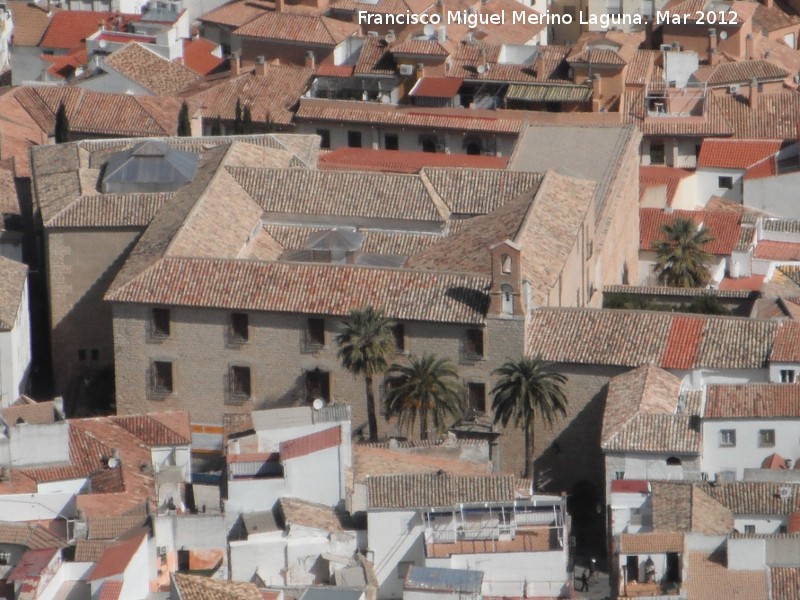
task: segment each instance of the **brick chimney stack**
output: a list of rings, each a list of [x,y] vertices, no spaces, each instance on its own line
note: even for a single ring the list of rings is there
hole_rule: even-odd
[[[759,93],[758,88],[758,83],[757,79],[753,78],[750,82],[749,91],[749,100],[748,104],[753,111],[758,110]]]
[[[747,60],[751,60],[755,59],[754,42],[754,37],[752,33],[748,33],[745,38],[745,52],[746,56],[745,56]]]
[[[285,0],[275,0],[275,11],[278,12],[284,12],[285,4]]]
[[[716,65],[718,58],[717,51],[718,53],[717,44],[717,33],[715,28],[710,28],[708,34],[708,63],[711,65]]]
[[[602,80],[600,74],[594,74],[594,75],[591,81],[592,85],[592,112],[599,112],[602,105]]]
[[[239,75],[241,72],[241,59],[240,54],[237,52],[231,56],[230,61],[230,69],[233,75]]]
[[[313,51],[310,50],[306,52],[305,59],[305,67],[315,69],[316,65],[315,60],[315,55]]]

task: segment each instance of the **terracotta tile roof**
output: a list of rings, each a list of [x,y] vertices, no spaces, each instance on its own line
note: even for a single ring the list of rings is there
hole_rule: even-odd
[[[611,481],[610,489],[611,493],[625,493],[650,494],[650,483],[645,480],[638,480],[620,479]]]
[[[706,139],[702,144],[697,163],[697,168],[707,168],[746,169],[762,160],[775,154],[781,149],[782,140],[716,139]]]
[[[726,534],[732,532],[734,527],[734,514],[719,502],[709,496],[701,489],[691,483],[683,482],[651,482],[651,493],[653,524],[653,529],[657,531],[676,531],[687,532],[691,531],[709,534]]]
[[[272,2],[262,2],[250,0],[242,0],[227,3],[201,16],[200,21],[214,24],[223,25],[234,28],[239,27],[265,14],[275,6]]]
[[[545,360],[564,363],[625,366],[634,367],[649,363],[666,368],[667,348],[695,347],[699,335],[700,344],[693,362],[687,368],[728,368],[732,369],[763,368],[780,329],[786,325],[773,321],[761,321],[743,318],[681,315],[648,311],[605,310],[567,308],[539,308],[534,312],[529,324],[527,347],[542,355]],[[686,339],[669,339],[674,326],[679,327]],[[696,320],[702,324],[700,331],[684,327],[687,321]]]
[[[451,66],[447,76],[463,78],[467,80],[498,81],[509,83],[542,83],[573,84],[572,79],[568,77],[569,65],[564,61],[571,48],[566,46],[538,46],[535,56],[531,64],[509,64],[500,62],[500,56],[503,49],[501,44],[466,44],[462,43],[455,50],[450,59]],[[478,64],[485,64],[486,68],[482,74],[477,71]]]
[[[794,322],[786,322],[779,330],[768,360],[775,362],[800,362],[800,323]]]
[[[111,31],[120,24],[123,31],[126,23],[139,20],[142,16],[134,14],[122,14],[111,12],[101,12],[78,10],[65,10],[54,14],[46,31],[39,44],[41,48],[70,49],[85,41],[85,38],[96,32],[102,26]]]
[[[168,305],[234,308],[245,310],[343,316],[354,308],[368,304],[383,307],[394,319],[458,323],[482,323],[488,300],[482,291],[488,284],[487,279],[465,275],[325,264],[263,263],[250,261],[166,258],[146,270],[138,277],[107,294],[106,299],[113,302],[155,303]],[[346,290],[346,294],[332,294],[330,290]]]
[[[362,47],[354,67],[354,74],[359,75],[365,75],[363,74],[394,76],[397,67],[393,57],[389,49],[389,45],[382,37],[374,36],[367,36],[364,40]]]
[[[441,236],[437,234],[426,234],[399,232],[391,232],[363,229],[357,229],[364,239],[359,252],[406,256],[410,256],[439,241]],[[326,228],[273,224],[264,224],[263,229],[280,248],[278,256],[285,250],[289,251],[303,249],[310,235],[324,230]]]
[[[411,175],[333,171],[324,171],[228,167],[228,171],[239,184],[261,207],[266,213],[280,213],[314,215],[327,215],[340,217],[423,221],[442,223],[449,217],[449,213],[441,201],[430,193],[423,178]]]
[[[53,548],[60,548],[66,545],[66,541],[39,524],[23,522],[10,522],[0,521],[0,544],[7,545],[18,545],[23,546],[30,550],[37,550]]]
[[[87,578],[88,581],[95,581],[109,577],[122,574],[141,545],[146,542],[147,536],[146,532],[127,540],[116,544],[106,549]]]
[[[454,77],[421,77],[408,94],[412,97],[439,98],[448,99],[453,98],[458,92],[464,80]]]
[[[399,56],[431,56],[443,58],[449,55],[450,51],[437,40],[419,39],[407,39],[407,40],[391,47],[392,54]]]
[[[94,540],[80,539],[76,541],[75,550],[75,562],[97,562],[105,551],[115,543],[114,541],[105,539],[101,540]]]
[[[619,537],[619,550],[620,554],[651,554],[674,553],[683,553],[684,534],[679,532],[656,532],[652,533],[622,534]]]
[[[787,233],[800,233],[800,220],[796,219],[780,218],[764,218],[762,221],[762,226],[765,231],[769,231]]]
[[[55,422],[55,407],[53,401],[36,402],[31,400],[27,401],[21,401],[22,399],[9,406],[0,410],[0,417],[8,423],[13,424],[21,420],[26,423],[33,424],[43,424]]]
[[[759,94],[758,108],[754,110],[750,108],[746,100],[736,95],[712,95],[714,106],[713,110],[721,113],[734,131],[736,137],[770,139],[796,139],[796,115],[800,113],[800,94],[790,93]]]
[[[785,384],[749,384],[745,385],[710,385],[707,389],[707,397],[705,407],[704,418],[736,419],[741,418],[800,418],[800,390],[798,386]]]
[[[204,83],[186,91],[183,95],[193,101],[199,107],[205,119],[221,118],[230,121],[234,120],[236,102],[239,98],[242,107],[249,105],[253,121],[257,123],[290,124],[293,118],[293,108],[302,94],[307,90],[314,75],[313,69],[278,65],[266,65],[264,75],[248,73],[218,81]]]
[[[675,210],[668,212],[655,208],[640,208],[640,250],[653,250],[656,241],[665,239],[663,229],[664,225],[673,223],[676,219],[691,219],[700,226],[705,227],[714,239],[707,244],[704,249],[711,254],[727,256],[737,247],[741,236],[741,215],[731,212]]]
[[[769,61],[768,60],[746,60],[738,62],[727,62],[712,66],[701,67],[694,73],[693,78],[706,84],[711,87],[721,87],[739,83],[748,83],[755,78],[758,82],[773,81],[782,81],[790,74],[787,70]]]
[[[137,415],[113,417],[113,422],[138,438],[150,447],[185,445],[191,444],[191,435],[186,435],[189,425],[189,418],[188,413],[177,413],[173,412],[175,417],[184,421],[183,425],[177,432],[158,420],[155,415]],[[184,433],[178,433],[182,429]]]
[[[771,600],[794,600],[800,597],[800,568],[796,567],[771,567],[769,570],[771,594]]]
[[[60,550],[56,548],[49,549],[29,550],[22,555],[17,564],[7,577],[7,581],[14,582],[32,583],[36,586],[43,571],[51,562],[57,554],[60,554]]]
[[[45,223],[46,227],[51,229],[86,228],[115,228],[144,227],[151,221],[159,209],[172,197],[172,193],[155,193],[151,194],[100,194],[89,196],[81,196]]]
[[[654,63],[661,57],[661,52],[655,50],[637,49],[629,63],[627,68],[625,82],[626,86],[644,86],[649,82],[652,75]]]
[[[101,586],[99,591],[98,600],[117,600],[121,595],[124,583],[122,580],[105,580]]]
[[[504,171],[463,168],[440,168],[426,167],[422,172],[423,176],[433,187],[453,214],[466,215],[480,215],[489,213],[499,208],[507,202],[524,193],[534,195],[541,184],[543,177],[541,173],[518,171]]]
[[[285,497],[278,500],[278,509],[286,526],[297,525],[333,532],[338,532],[353,528],[351,519],[346,513],[340,512],[329,506],[292,498]]]
[[[725,561],[711,554],[691,551],[688,555],[688,576],[682,587],[687,590],[688,596],[694,600],[717,600],[721,598],[740,598],[750,600],[768,600],[767,573],[765,569],[748,571],[730,570],[725,566]]]
[[[171,578],[182,600],[265,600],[255,584],[214,579],[206,577],[179,573],[172,573]]]
[[[778,168],[777,161],[775,156],[771,156],[766,158],[750,167],[746,171],[743,178],[746,180],[760,179],[774,176],[778,174]]]
[[[201,75],[205,76],[220,70],[226,60],[213,54],[214,50],[219,46],[206,39],[200,37],[190,40],[184,40],[183,57],[183,64],[190,69]]]
[[[365,148],[354,148],[342,147],[319,156],[319,169],[336,170],[349,170],[391,172],[412,174],[417,173],[424,167],[453,167],[474,169],[504,169],[508,162],[508,157],[484,156],[392,150],[377,150]]]
[[[50,13],[35,3],[24,0],[11,0],[6,3],[11,13],[14,26],[13,35],[13,46],[37,46],[48,27],[52,16],[59,9],[51,9]]]
[[[444,507],[462,504],[512,502],[515,497],[515,486],[514,477],[509,475],[489,476],[452,476],[444,473],[434,474],[392,475],[370,477],[367,482],[368,486],[368,504],[370,509],[398,509]]]
[[[15,325],[22,301],[23,291],[27,283],[27,276],[28,270],[25,264],[0,256],[0,331],[11,331]]]
[[[236,36],[278,40],[327,46],[335,46],[349,37],[360,33],[360,27],[355,23],[349,23],[325,17],[271,12],[258,17],[233,31]]]
[[[754,253],[754,258],[777,261],[795,261],[800,260],[800,243],[782,242],[770,240],[762,240],[757,243]]]
[[[134,42],[123,46],[104,59],[103,66],[111,69],[156,95],[165,96],[174,96],[198,80],[200,76],[190,68],[168,60],[142,45]]]
[[[317,77],[323,77],[346,78],[352,77],[354,70],[354,66],[350,65],[341,65],[323,64],[316,67],[315,73]]]
[[[667,167],[651,166],[639,166],[640,200],[643,198],[648,189],[660,187],[666,187],[666,195],[667,205],[671,206],[673,202],[675,194],[681,181],[694,173],[685,169]]]
[[[800,484],[774,483],[738,481],[719,484],[703,483],[694,484],[709,496],[730,510],[736,515],[787,515],[800,509]],[[790,491],[788,497],[782,495],[781,489]]]
[[[453,475],[464,475],[477,476],[489,474],[489,465],[485,463],[476,463],[447,456],[440,456],[429,453],[415,453],[387,448],[362,445],[355,445],[353,449],[353,468],[355,480],[363,482],[370,477],[380,475],[413,475],[426,473],[431,474],[443,471]]]
[[[280,443],[280,448],[279,453],[282,462],[305,456],[327,449],[338,447],[341,443],[341,429],[338,425],[325,430],[297,438],[290,439]]]

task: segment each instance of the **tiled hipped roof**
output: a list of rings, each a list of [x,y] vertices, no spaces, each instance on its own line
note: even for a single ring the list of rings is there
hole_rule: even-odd
[[[173,96],[198,80],[200,76],[189,68],[164,58],[139,43],[129,43],[114,52],[104,60],[104,64],[125,77],[156,95],[165,96]]]
[[[340,316],[345,316],[350,310],[366,305],[381,306],[396,319],[407,320],[476,324],[483,322],[488,300],[483,291],[490,282],[484,278],[456,274],[324,264],[270,263],[215,259],[165,258],[130,282],[109,293],[105,298],[113,302],[155,304]]]
[[[792,384],[783,385],[773,384],[748,384],[744,385],[708,385],[704,414],[704,418],[734,419],[743,418],[800,418],[800,386]]]
[[[509,475],[495,476],[472,476],[456,477],[441,472],[436,474],[416,475],[394,475],[370,477],[368,481],[368,505],[372,509],[444,507],[459,504],[494,502],[512,502],[515,497],[515,478]]]
[[[563,363],[636,367],[649,363],[668,369],[726,368],[731,369],[763,368],[767,360],[779,360],[769,355],[780,334],[790,323],[729,317],[683,315],[645,311],[610,310],[558,308],[541,308],[535,311],[529,325],[527,346],[547,360]]]

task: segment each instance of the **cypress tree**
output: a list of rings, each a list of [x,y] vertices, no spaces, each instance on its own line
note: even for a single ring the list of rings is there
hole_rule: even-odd
[[[237,98],[235,109],[235,116],[233,128],[233,132],[236,136],[242,133],[242,110],[241,103],[239,98]]]
[[[63,101],[59,106],[56,116],[55,127],[55,139],[56,143],[65,143],[70,141],[70,126]]]
[[[241,129],[242,129],[241,133],[248,135],[253,134],[253,124],[251,112],[250,107],[246,105],[244,108],[243,112]]]
[[[187,137],[191,136],[191,126],[189,116],[189,111],[187,103],[184,101],[180,109],[178,117],[177,135],[183,137]]]

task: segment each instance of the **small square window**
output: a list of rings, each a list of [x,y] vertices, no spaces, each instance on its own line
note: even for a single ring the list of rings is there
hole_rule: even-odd
[[[723,189],[733,189],[733,178],[730,176],[718,176],[718,188]]]
[[[241,343],[247,342],[249,338],[249,319],[247,314],[243,313],[232,313],[230,320],[230,339],[232,342]]]
[[[796,383],[796,371],[792,369],[780,369],[780,375],[781,383]]]
[[[162,308],[153,308],[151,318],[151,332],[154,337],[170,337],[170,310]]]
[[[321,139],[320,144],[320,148],[325,149],[329,149],[331,146],[331,137],[329,129],[317,129],[316,133]]]
[[[650,165],[661,165],[665,164],[665,145],[662,143],[651,143],[649,152],[650,156]]]
[[[483,329],[468,329],[466,333],[465,344],[465,350],[468,358],[483,358],[484,354],[484,344]]]
[[[405,335],[404,326],[402,323],[398,323],[393,326],[392,332],[394,337],[396,351],[399,355],[405,353]]]
[[[172,363],[167,361],[154,361],[152,364],[152,381],[151,383],[153,392],[160,394],[169,394],[173,392],[173,378]]]
[[[79,349],[78,352],[78,357],[79,361],[85,361],[87,357],[87,353],[85,349]]]
[[[97,349],[91,349],[90,353],[91,361],[95,361],[99,360],[99,350]]]
[[[744,533],[747,534],[755,534],[755,525],[745,525],[744,528]]]
[[[384,137],[384,148],[387,150],[399,150],[399,136],[396,134],[391,134],[387,133]]]
[[[759,447],[775,447],[775,429],[764,429],[759,431]]]
[[[727,429],[725,430],[720,430],[719,435],[719,447],[736,447],[736,430]]]
[[[348,147],[354,148],[358,148],[362,147],[362,133],[359,131],[348,131],[347,137],[348,143]]]
[[[471,411],[482,414],[486,412],[486,388],[484,383],[469,382],[467,385],[467,393],[468,407]]]
[[[316,318],[309,318],[307,322],[307,343],[308,347],[315,348],[323,347],[325,344],[325,323],[324,319]]]
[[[415,563],[412,561],[399,561],[397,568],[398,575],[398,579],[405,579],[410,569]]]
[[[232,366],[230,369],[230,391],[232,396],[243,399],[251,398],[251,372],[250,367],[242,366]]]
[[[616,480],[620,480],[624,479],[625,473],[625,471],[615,471],[614,477]]]

